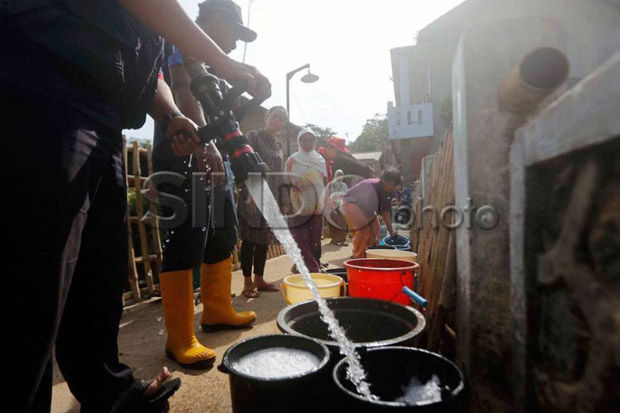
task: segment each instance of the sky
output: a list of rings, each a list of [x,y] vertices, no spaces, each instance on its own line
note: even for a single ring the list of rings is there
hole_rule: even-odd
[[[290,121],[299,125],[310,123],[336,131],[338,135],[352,142],[359,136],[366,120],[387,112],[388,101],[395,101],[391,73],[390,49],[415,44],[416,33],[464,0],[381,0],[234,0],[242,8],[244,22],[248,25],[258,33],[258,39],[246,45],[245,62],[255,66],[271,80],[272,96],[262,104],[267,108],[277,105],[286,106],[286,74],[309,62],[311,72],[319,76],[318,82],[307,84],[300,81],[307,70],[299,72],[290,80]],[[149,117],[143,129],[124,131],[128,137],[152,139],[153,122]],[[178,0],[193,20],[197,14],[199,0]],[[243,60],[245,43],[239,41],[231,56],[238,60]]]

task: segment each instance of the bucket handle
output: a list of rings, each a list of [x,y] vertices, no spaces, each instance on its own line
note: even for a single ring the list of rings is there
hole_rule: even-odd
[[[408,296],[415,302],[422,307],[427,307],[428,303],[428,301],[424,298],[409,288],[405,286],[402,289],[403,293],[404,293]]]
[[[288,299],[287,292],[287,287],[286,283],[283,282],[281,285],[281,289],[280,289],[282,296],[285,301],[287,305],[291,305],[293,303]]]
[[[347,283],[343,280],[341,280],[340,285],[340,296],[346,296],[347,294]]]
[[[221,372],[226,374],[230,374],[230,372],[226,366],[225,367],[224,363],[220,363],[217,367],[217,369]]]

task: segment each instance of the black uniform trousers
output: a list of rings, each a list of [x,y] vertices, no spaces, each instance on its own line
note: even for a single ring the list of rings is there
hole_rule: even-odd
[[[162,271],[166,272],[192,269],[201,263],[214,264],[230,257],[237,242],[237,219],[232,187],[230,168],[226,164],[228,183],[211,188],[204,173],[198,173],[196,159],[190,160],[190,157],[180,157],[174,160],[154,162],[154,169],[156,173],[153,178],[153,183],[157,189],[162,207],[162,218],[159,224],[169,230],[163,242],[163,254]],[[175,174],[178,179],[170,178]]]
[[[5,347],[4,368],[11,381],[9,397],[16,411],[49,411],[52,381],[51,366],[54,346],[59,367],[72,392],[86,412],[109,411],[119,394],[133,383],[132,370],[118,361],[117,339],[122,308],[122,293],[127,274],[126,192],[124,174],[121,131],[107,128],[52,99],[0,82],[0,135],[0,176],[2,180],[4,275],[4,293]]]

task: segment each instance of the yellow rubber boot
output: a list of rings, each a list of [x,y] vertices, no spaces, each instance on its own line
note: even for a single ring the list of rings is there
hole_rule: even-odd
[[[202,329],[206,332],[228,329],[245,328],[252,324],[256,318],[256,313],[252,311],[236,312],[232,306],[231,297],[232,257],[213,264],[201,264],[201,297],[203,305],[203,312],[201,322]]]
[[[194,368],[207,368],[212,365],[216,357],[215,351],[200,344],[194,333],[194,321],[193,282],[191,270],[165,272],[160,275],[160,285],[163,303],[165,323],[167,331],[166,352],[167,356],[185,367]]]

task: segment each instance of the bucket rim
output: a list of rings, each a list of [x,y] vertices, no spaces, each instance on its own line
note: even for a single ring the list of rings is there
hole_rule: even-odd
[[[332,378],[339,390],[360,401],[373,403],[378,406],[401,407],[421,407],[430,405],[436,403],[432,401],[424,401],[413,404],[391,401],[377,400],[371,401],[360,395],[344,387],[338,377],[337,372],[346,361],[346,357],[336,362],[332,370]],[[450,391],[451,396],[455,397],[465,390],[465,377],[463,371],[453,362],[440,354],[432,352],[428,350],[415,347],[395,346],[386,346],[384,347],[372,348],[367,350],[366,353],[373,352],[395,350],[404,350],[428,354],[447,363],[457,371],[460,378],[460,383],[456,388]]]
[[[245,379],[260,382],[278,383],[300,378],[315,374],[324,368],[329,362],[331,355],[328,347],[319,340],[311,337],[298,335],[280,334],[267,334],[247,338],[236,343],[229,347],[222,356],[222,365],[226,368],[228,376],[233,375],[241,377]],[[237,370],[231,365],[230,358],[230,353],[240,346],[241,346],[248,342],[264,339],[271,337],[284,338],[285,341],[291,337],[294,339],[303,339],[314,342],[316,344],[321,348],[325,355],[317,367],[305,373],[301,374],[277,378],[268,378],[252,376]],[[283,344],[279,347],[285,347]]]
[[[321,273],[330,274],[346,273],[346,268],[342,267],[335,267],[337,268],[333,268],[323,269],[322,268]]]
[[[321,278],[325,279],[329,278],[333,278],[334,280],[332,283],[324,285],[316,285],[317,289],[327,289],[336,287],[341,285],[344,281],[341,277],[334,274],[328,273],[310,273],[311,279],[315,275],[320,276],[316,278]],[[292,274],[285,277],[282,282],[286,284],[288,288],[289,287],[296,288],[302,287],[306,287],[306,285],[301,274]],[[294,277],[301,277],[301,283],[295,283],[290,281],[289,279]],[[336,277],[339,280],[335,280]]]
[[[416,258],[418,255],[418,253],[413,251],[408,250],[404,250],[396,248],[392,249],[367,249],[366,252],[367,253],[369,252],[373,254],[383,254],[384,252],[388,252],[388,256],[391,251],[396,252],[396,251],[401,252],[410,253],[406,255],[413,254]],[[379,251],[381,252],[376,252]]]
[[[415,316],[416,320],[416,326],[410,331],[403,335],[384,340],[361,342],[353,342],[353,347],[357,349],[362,348],[366,349],[387,347],[394,343],[395,340],[402,341],[408,341],[419,335],[423,331],[426,326],[426,320],[423,314],[413,307],[394,302],[371,298],[361,297],[330,297],[325,299],[328,303],[332,301],[349,300],[372,302],[378,303],[382,305],[392,305],[401,307]],[[276,318],[276,322],[279,329],[287,335],[293,335],[316,340],[327,346],[339,348],[338,341],[318,339],[299,332],[291,328],[285,321],[285,317],[289,311],[293,311],[298,307],[316,302],[311,299],[290,305],[281,310]],[[318,312],[318,306],[316,311]]]
[[[406,270],[404,271],[411,270],[415,271],[419,270],[420,266],[417,262],[406,261],[393,258],[356,258],[345,261],[343,264],[347,269],[366,270],[370,268],[374,271],[384,272]],[[393,264],[394,263],[401,263],[402,267],[381,268],[379,267],[366,267],[355,264],[360,263],[367,262],[369,261],[389,261]]]
[[[386,245],[393,246],[402,245],[400,246],[410,245],[411,243],[411,238],[409,237],[404,236],[400,235],[397,235],[397,237],[393,238],[389,235],[386,235],[382,240],[385,244]],[[387,243],[394,240],[405,240],[404,244],[399,244],[395,243],[389,244],[391,243]]]

